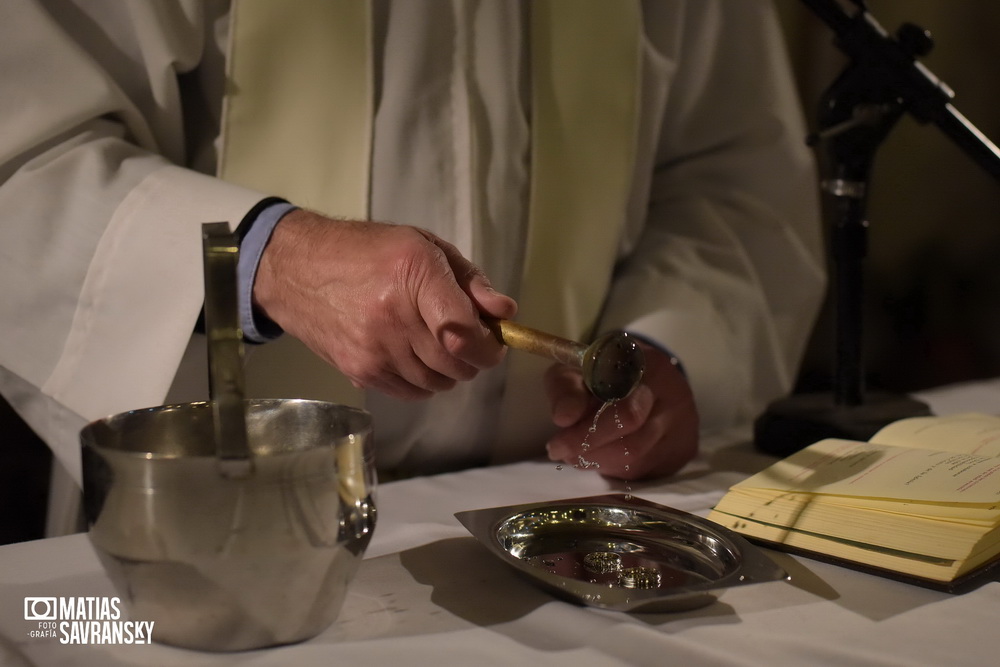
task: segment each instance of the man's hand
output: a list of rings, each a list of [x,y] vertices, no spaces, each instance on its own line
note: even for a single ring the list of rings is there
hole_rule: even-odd
[[[504,348],[483,323],[480,317],[511,318],[517,310],[514,300],[493,290],[482,271],[461,256],[456,248],[422,229],[373,222],[333,220],[307,210],[294,210],[279,222],[262,256],[254,286],[254,305],[291,335],[301,340],[316,354],[342,371],[357,388],[374,388],[396,398],[419,399],[453,387],[457,381],[472,379],[480,370],[496,366],[503,358]]]
[[[611,406],[600,416],[595,432],[589,432],[601,403],[585,388],[580,371],[564,365],[551,366],[545,376],[546,388],[552,407],[552,417],[555,424],[563,429],[548,442],[549,459],[573,465],[593,463],[602,475],[629,480],[670,475],[692,459],[697,452],[699,420],[692,394],[686,380],[669,356],[659,349],[640,342],[645,356],[646,366],[642,382],[630,395]],[[587,451],[582,450],[585,439],[588,444]]]

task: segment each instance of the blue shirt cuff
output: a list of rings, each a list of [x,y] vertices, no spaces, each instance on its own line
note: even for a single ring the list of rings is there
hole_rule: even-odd
[[[282,217],[296,207],[290,203],[279,201],[261,210],[250,224],[240,243],[240,255],[237,269],[239,314],[244,340],[249,343],[263,343],[281,336],[282,330],[278,325],[261,313],[255,311],[252,300],[254,282],[261,257],[275,227]]]

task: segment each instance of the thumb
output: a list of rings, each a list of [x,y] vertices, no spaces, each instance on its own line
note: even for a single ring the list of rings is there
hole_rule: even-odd
[[[460,283],[470,298],[484,315],[499,319],[512,319],[517,313],[517,304],[512,298],[495,290],[485,275],[476,267],[474,271],[470,276],[467,284]]]
[[[591,401],[591,395],[584,385],[582,374],[577,370],[561,364],[554,364],[545,372],[544,381],[546,390],[550,403],[553,423],[560,428],[565,428],[571,426],[581,420],[587,412]]]
[[[495,290],[489,280],[481,269],[463,256],[455,246],[424,230],[420,230],[427,238],[441,249],[447,260],[458,284],[476,306],[481,314],[500,319],[512,319],[517,311],[517,306],[514,299]]]

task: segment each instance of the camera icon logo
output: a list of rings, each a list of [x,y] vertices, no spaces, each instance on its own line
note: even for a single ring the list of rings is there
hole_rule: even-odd
[[[48,621],[57,619],[57,598],[53,597],[24,597],[24,619],[31,621]]]

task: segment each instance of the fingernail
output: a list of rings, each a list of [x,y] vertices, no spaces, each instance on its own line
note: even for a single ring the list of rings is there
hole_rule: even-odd
[[[564,427],[571,425],[581,418],[586,408],[587,402],[587,398],[576,396],[562,396],[554,401],[552,415],[553,413],[553,420],[558,425]]]
[[[552,410],[552,417],[553,423],[557,426],[564,428],[572,424],[573,421],[571,412],[572,408],[572,401],[565,398],[559,398],[553,403]]]
[[[546,444],[546,450],[549,460],[555,461],[562,460],[563,457],[558,454],[558,453],[561,448],[555,443],[550,442]]]

